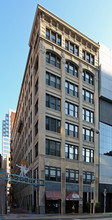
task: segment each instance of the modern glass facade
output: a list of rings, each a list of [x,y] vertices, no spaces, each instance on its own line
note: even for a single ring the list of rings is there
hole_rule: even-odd
[[[11,134],[11,124],[13,120],[11,120],[11,115],[13,111],[14,114],[14,111],[10,109],[9,110],[8,114],[5,115],[5,120],[2,121],[2,153],[4,158],[6,158],[8,153],[9,155],[10,153],[10,148]]]
[[[99,124],[100,128],[100,154],[109,155],[107,156],[112,156],[112,126],[108,125],[104,123],[100,122]]]

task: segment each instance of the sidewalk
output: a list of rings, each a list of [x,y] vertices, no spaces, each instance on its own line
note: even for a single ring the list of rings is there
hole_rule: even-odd
[[[105,216],[106,219],[106,216],[112,216],[112,213],[95,213],[94,215],[92,214],[79,214],[75,213],[77,214],[66,214],[62,215],[56,214],[14,214],[0,215],[0,220],[3,219],[3,220],[6,219],[12,219],[10,220],[17,219],[28,219],[30,220],[37,219],[41,220],[39,219],[61,219],[59,220],[64,219],[84,219],[96,217],[97,219],[97,217],[101,217]]]

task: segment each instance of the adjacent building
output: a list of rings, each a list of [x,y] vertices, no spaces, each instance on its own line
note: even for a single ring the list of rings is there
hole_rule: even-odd
[[[7,154],[10,154],[10,149],[11,133],[11,129],[13,125],[15,115],[15,111],[10,109],[9,110],[8,114],[5,115],[5,120],[2,121],[2,152],[3,158],[4,160],[7,156]]]
[[[2,156],[0,153],[0,214],[5,214],[6,208],[5,209],[6,195],[6,184],[4,178],[5,178],[4,169],[2,169]]]
[[[93,197],[94,201],[93,208],[98,199],[98,193],[99,175],[98,171],[99,159],[99,108],[98,85],[98,67],[99,45],[89,38],[56,16],[38,4],[31,32],[29,43],[30,48],[18,102],[12,134],[11,146],[12,154],[12,172],[19,175],[20,171],[16,164],[21,165],[25,160],[29,170],[28,177],[37,178],[45,180],[45,185],[36,187],[32,186],[17,185],[14,189],[13,199],[19,205],[28,210],[34,210],[40,213],[51,212],[72,212],[73,204],[75,207],[75,212],[80,212],[87,211],[87,204]]]
[[[106,200],[106,208],[105,210],[108,212],[112,212],[112,50],[111,50],[102,44],[100,44],[99,59],[100,70],[99,75],[99,116],[100,114],[99,120],[100,138],[99,147],[100,157],[99,164],[100,168],[99,177],[100,175],[99,182],[99,195],[100,207],[102,212],[104,211],[104,197],[106,197],[105,202]]]
[[[11,141],[11,131],[13,126],[15,115],[15,111],[11,109],[10,108],[8,114],[5,115],[5,120],[2,121],[2,168],[4,172],[9,173],[10,173],[11,169],[11,162],[10,153],[11,147],[10,149]],[[5,186],[5,190],[3,190],[2,195],[4,191],[5,193],[3,197],[5,199],[5,210],[7,213],[8,209],[7,211],[10,201],[9,195],[10,193],[10,189],[11,185],[4,180],[1,180],[1,184],[5,185],[4,186],[0,186],[4,189]],[[1,203],[4,202],[4,200],[1,200]],[[3,210],[3,214],[4,213],[3,209],[1,212],[1,214]],[[1,173],[0,175],[2,175]],[[4,173],[3,175],[5,175]]]

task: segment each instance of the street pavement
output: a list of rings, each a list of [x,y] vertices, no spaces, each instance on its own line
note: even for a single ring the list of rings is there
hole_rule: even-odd
[[[43,214],[45,215],[39,214],[41,215],[37,214],[14,214],[0,215],[0,220],[6,220],[4,219],[14,220],[18,219],[23,220],[31,220],[35,219],[39,220],[43,219],[41,220],[55,220],[53,219],[58,220],[84,220],[82,219],[89,220],[95,220],[93,219],[98,220],[112,220],[112,213],[101,213],[99,214],[93,214],[95,215],[91,214],[92,215],[88,214],[77,214],[69,215],[70,214],[63,215],[59,215],[53,214],[55,215],[51,214],[52,215],[48,214]]]

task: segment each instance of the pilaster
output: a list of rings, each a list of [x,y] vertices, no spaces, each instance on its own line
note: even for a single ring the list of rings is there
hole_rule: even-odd
[[[40,41],[39,48],[39,86],[38,84],[39,88],[39,112],[38,117],[39,115],[38,122],[38,127],[39,145],[38,143],[39,149],[38,148],[39,155],[39,179],[44,179],[45,177],[45,171],[44,173],[45,165],[44,159],[45,151],[45,75],[46,57],[46,53],[45,47],[42,41]],[[45,186],[39,186],[39,213],[41,214],[45,213]]]
[[[62,70],[61,73],[62,74],[61,79],[61,91],[62,95],[61,98],[62,96],[61,103],[61,115],[62,117],[61,124],[62,122],[61,127],[61,193],[62,197],[61,202],[61,214],[64,214],[65,212],[66,192],[66,187],[65,170],[65,55],[62,51],[61,69]]]
[[[79,63],[79,194],[83,199],[83,169],[82,154],[82,148],[83,144],[82,137],[82,65],[83,64]],[[79,209],[79,213],[81,213],[82,212],[82,208],[84,207],[80,206]]]

